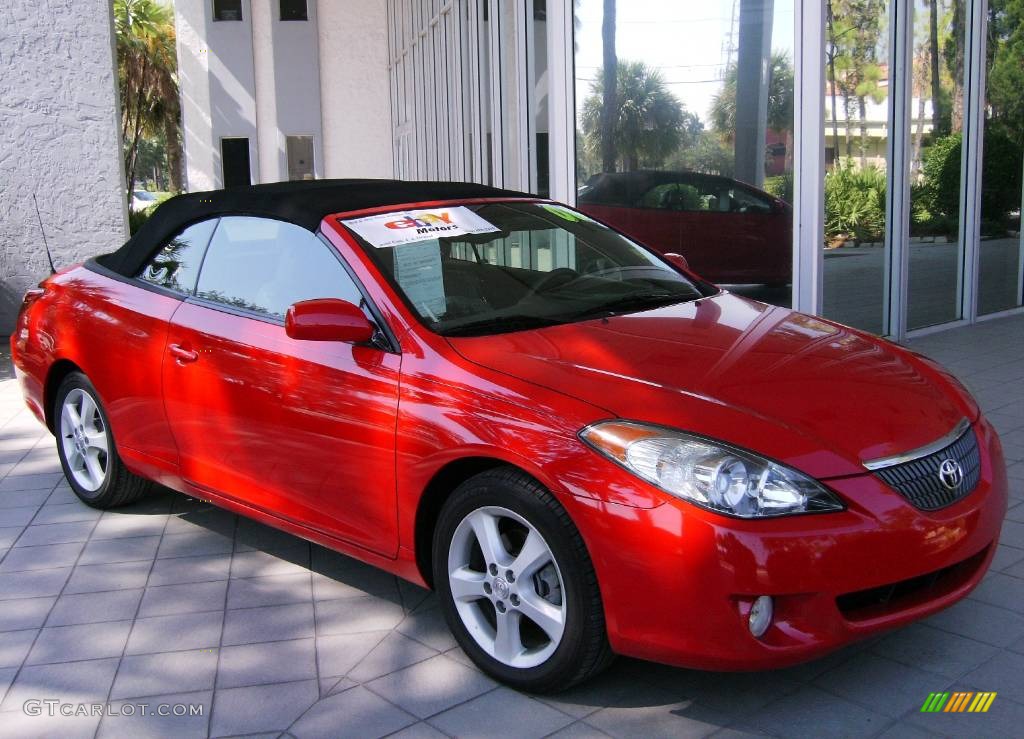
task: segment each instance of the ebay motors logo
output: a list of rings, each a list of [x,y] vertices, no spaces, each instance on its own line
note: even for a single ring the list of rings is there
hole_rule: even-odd
[[[408,216],[385,223],[386,228],[394,230],[415,229],[415,234],[425,234],[461,230],[459,226],[453,223],[451,216],[447,211],[437,213],[421,213],[416,217]]]

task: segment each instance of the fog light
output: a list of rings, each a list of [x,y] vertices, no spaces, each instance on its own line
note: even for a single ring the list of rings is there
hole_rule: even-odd
[[[754,602],[749,613],[748,624],[750,631],[755,638],[760,638],[766,632],[772,621],[773,617],[773,599],[769,596],[760,596]]]

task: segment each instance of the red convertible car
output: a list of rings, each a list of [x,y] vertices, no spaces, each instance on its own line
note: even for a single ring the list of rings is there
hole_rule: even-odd
[[[469,184],[323,180],[184,195],[166,202],[123,248],[52,276],[26,295],[11,343],[18,377],[31,410],[52,430],[69,484],[85,504],[108,509],[137,499],[154,482],[222,505],[437,590],[444,613],[461,646],[485,672],[532,692],[560,690],[597,673],[616,653],[697,668],[750,671],[795,663],[946,608],[979,584],[995,551],[1008,494],[998,436],[964,388],[937,364],[895,345],[834,323],[731,295],[576,210],[531,196]]]
[[[660,253],[681,253],[697,273],[717,284],[763,284],[782,287],[792,281],[792,209],[789,204],[764,191],[730,178],[687,171],[634,171],[594,175],[579,191],[578,200],[580,210],[601,220]]]

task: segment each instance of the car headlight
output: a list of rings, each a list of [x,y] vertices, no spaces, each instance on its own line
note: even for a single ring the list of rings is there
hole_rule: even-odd
[[[592,425],[580,432],[581,439],[601,453],[665,492],[714,511],[743,518],[758,518],[793,514],[843,510],[844,506],[835,496],[814,480],[799,472],[744,450],[688,433],[635,422],[608,421]]]

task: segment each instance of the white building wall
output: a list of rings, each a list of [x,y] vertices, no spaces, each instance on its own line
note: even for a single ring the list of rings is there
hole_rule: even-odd
[[[186,186],[191,192],[222,187],[220,140],[227,137],[245,137],[249,139],[250,169],[253,182],[260,182],[253,47],[252,8],[250,2],[242,0],[243,21],[212,21],[212,0],[175,0],[175,7],[186,164]]]
[[[322,144],[317,4],[314,0],[307,1],[308,21],[280,21],[279,0],[253,0],[253,44],[256,79],[256,95],[261,175],[262,183],[289,180],[286,143],[286,137],[292,135],[314,136],[314,173],[319,178],[324,176]]]
[[[276,141],[282,181],[288,179],[286,143],[286,135],[312,135],[314,140],[314,173],[319,179],[324,176],[322,144],[323,140],[320,73],[319,65],[318,4],[315,0],[308,0],[308,22],[276,22],[273,27],[273,44],[276,85],[275,89],[277,112]],[[277,0],[264,0],[274,5],[276,10]]]
[[[24,290],[50,273],[32,197],[35,192],[45,231],[57,269],[119,247],[127,236],[127,213],[119,138],[120,132],[113,50],[112,10],[110,0],[7,0],[0,5],[0,235],[0,334],[10,331]]]
[[[250,140],[250,158],[253,183],[288,180],[286,136],[313,135],[315,177],[393,177],[386,3],[381,0],[308,0],[308,21],[280,21],[279,0],[248,0],[243,3],[243,22],[212,22],[212,0],[175,0],[188,190],[221,188],[220,137],[247,136]]]
[[[389,178],[393,176],[392,131],[388,63],[388,37],[387,4],[382,0],[319,0],[317,4],[319,33],[320,91],[322,114],[324,176],[332,178],[367,177]]]
[[[252,43],[255,84],[255,104],[258,139],[257,145],[259,162],[260,182],[273,182],[287,179],[287,171],[282,172],[282,166],[279,160],[279,150],[284,146],[283,141],[279,144],[279,134],[276,128],[278,113],[277,97],[275,92],[278,82],[276,76],[273,41],[274,25],[280,23],[278,17],[276,0],[252,0]]]

